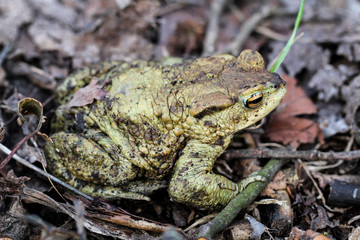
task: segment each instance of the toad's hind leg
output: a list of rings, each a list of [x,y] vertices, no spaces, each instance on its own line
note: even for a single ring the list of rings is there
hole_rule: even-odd
[[[66,180],[66,182],[85,193],[94,196],[106,198],[124,198],[150,200],[149,198],[138,193],[131,192],[125,188],[120,187],[128,183],[136,177],[139,169],[124,158],[119,148],[113,143],[109,137],[103,136],[96,142],[88,138],[95,134],[83,135],[72,133],[59,132],[51,136],[53,143],[47,142],[45,147],[45,151],[47,158],[50,171],[56,175]]]

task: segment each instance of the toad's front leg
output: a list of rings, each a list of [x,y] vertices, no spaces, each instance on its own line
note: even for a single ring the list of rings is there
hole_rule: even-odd
[[[217,208],[225,205],[240,192],[240,188],[237,184],[222,176],[212,173],[213,164],[224,150],[224,146],[205,144],[195,140],[190,140],[187,144],[181,155],[177,161],[174,169],[174,173],[169,186],[169,194],[174,201],[183,203],[200,208],[204,208],[208,209]]]

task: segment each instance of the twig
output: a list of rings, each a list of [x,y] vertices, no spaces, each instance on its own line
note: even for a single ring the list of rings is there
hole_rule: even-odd
[[[229,150],[225,153],[225,157],[229,159],[244,158],[270,158],[291,159],[295,159],[299,158],[305,160],[337,160],[341,159],[345,161],[351,161],[360,158],[360,150],[351,151],[347,152],[335,152],[331,151],[327,152],[323,152],[316,150],[294,151],[279,150],[261,149],[244,149],[242,150]]]
[[[157,17],[161,17],[165,15],[182,9],[191,6],[201,6],[201,3],[199,2],[194,1],[192,2],[174,2],[164,6],[155,10],[154,16]]]
[[[5,125],[2,119],[1,112],[0,110],[0,142],[4,139],[5,135]]]
[[[4,172],[2,171],[3,169],[12,158],[13,156],[17,151],[24,143],[35,135],[38,131],[39,130],[36,130],[34,131],[23,138],[15,147],[5,159],[0,164],[0,172],[4,177]]]
[[[191,230],[192,229],[193,229],[199,225],[209,222],[209,220],[210,220],[217,216],[219,214],[217,213],[213,213],[208,215],[207,215],[199,219],[192,224],[183,231],[186,232],[187,232]]]
[[[9,53],[12,48],[13,44],[11,43],[7,43],[9,44],[6,44],[0,53],[0,65],[1,67],[3,63],[7,54]]]
[[[324,207],[328,210],[332,212],[336,212],[343,213],[346,211],[342,209],[333,209],[329,207],[326,203],[326,201],[324,195],[316,182],[308,168],[307,169],[306,165],[300,160],[297,161],[302,165],[302,167],[305,171],[307,175],[310,179],[312,181],[313,185],[318,193],[318,198],[320,198],[322,202]]]
[[[49,177],[52,181],[57,183],[68,189],[77,194],[91,201],[92,201],[93,198],[85,194],[73,187],[67,184],[50,174],[46,173],[41,169],[32,164],[19,156],[17,154],[13,154],[13,156],[12,156],[16,161],[29,168],[35,171],[39,174],[46,178],[48,178]],[[6,147],[4,145],[0,144],[0,150],[6,154],[9,154],[9,156],[12,151]],[[3,164],[3,163],[6,159],[0,163]]]
[[[273,14],[275,9],[272,7],[267,6],[269,5],[264,5],[258,12],[250,17],[243,25],[241,29],[235,38],[235,40],[220,52],[223,53],[230,53],[236,56],[240,53],[240,48],[241,50],[242,46],[248,38],[251,33],[257,26],[262,20],[268,17],[272,14]]]
[[[360,220],[360,215],[358,215],[353,217],[348,221],[348,225],[352,224],[355,220],[356,221]]]
[[[211,7],[209,18],[209,22],[207,28],[204,43],[202,56],[207,56],[213,54],[215,51],[215,47],[219,30],[219,26],[220,16],[228,0],[216,0],[212,2]]]
[[[254,199],[258,196],[265,187],[271,180],[279,169],[290,160],[271,159],[265,166],[258,174],[266,179],[266,182],[262,182],[258,181],[250,184],[245,188],[245,190],[235,197],[214,219],[207,224],[201,227],[197,238],[203,237],[207,239],[211,239],[213,235],[227,227],[242,209],[246,207],[252,203]]]
[[[11,71],[16,74],[23,75],[30,79],[30,81],[36,85],[40,86],[41,88],[45,89],[54,90],[56,86],[56,82],[54,78],[48,73],[39,68],[23,62],[21,62],[14,64]]]
[[[308,169],[312,172],[317,172],[326,170],[331,169],[337,168],[345,162],[342,160],[337,160],[336,163],[332,164],[330,164],[326,161],[322,161],[320,160],[318,161],[312,161],[308,166],[307,164]],[[313,163],[315,164],[312,164]]]
[[[273,40],[280,41],[284,42],[287,41],[288,37],[284,35],[278,33],[274,31],[269,28],[261,26],[257,26],[259,27],[256,27],[255,31],[260,34],[264,36]]]

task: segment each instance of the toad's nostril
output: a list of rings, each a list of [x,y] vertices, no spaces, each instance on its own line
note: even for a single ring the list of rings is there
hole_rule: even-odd
[[[275,73],[272,73],[276,80],[274,81],[278,83],[275,85],[277,85],[281,84],[280,83],[284,85],[285,87],[286,83],[282,78],[281,78],[279,74]]]

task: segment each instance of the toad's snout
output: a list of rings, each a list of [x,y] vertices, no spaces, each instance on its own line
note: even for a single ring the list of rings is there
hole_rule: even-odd
[[[280,84],[284,86],[286,86],[286,82],[281,78],[279,74],[276,73],[272,73],[274,77],[272,81],[271,81],[275,86],[276,84],[278,88]]]

